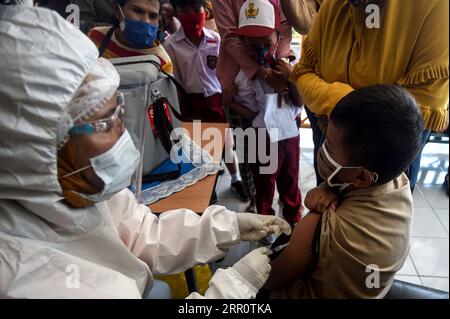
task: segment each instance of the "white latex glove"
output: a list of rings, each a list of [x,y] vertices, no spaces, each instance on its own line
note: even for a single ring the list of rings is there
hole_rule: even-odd
[[[261,289],[267,280],[269,276],[271,268],[270,264],[270,260],[268,256],[270,252],[269,248],[263,247],[253,251],[244,257],[234,265],[231,267],[242,277],[257,290]]]
[[[215,273],[210,282],[209,287],[203,296],[197,293],[191,294],[187,299],[254,299],[259,291],[268,279],[271,268],[270,264],[270,260],[268,256],[269,252],[269,248],[263,247],[252,252],[244,257],[233,266],[226,269],[218,269]]]
[[[239,229],[241,241],[257,241],[266,237],[271,234],[278,236],[282,233],[285,233],[286,235],[290,235],[292,231],[290,225],[284,220],[278,217],[274,216],[261,215],[248,213],[236,213]]]

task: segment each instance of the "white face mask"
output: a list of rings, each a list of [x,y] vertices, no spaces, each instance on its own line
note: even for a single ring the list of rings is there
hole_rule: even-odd
[[[126,130],[121,137],[113,147],[105,153],[90,159],[91,165],[64,176],[67,177],[85,170],[92,167],[95,173],[104,183],[104,188],[100,193],[94,194],[79,194],[83,197],[92,202],[99,202],[107,200],[122,190],[130,186],[132,177],[138,167],[140,159],[140,154],[134,144],[128,131]]]
[[[357,167],[343,166],[338,163],[333,159],[329,153],[326,145],[328,141],[325,141],[322,146],[319,150],[317,157],[317,162],[319,175],[325,180],[326,180],[329,187],[337,188],[341,191],[343,191],[354,184],[352,183],[333,183],[332,181],[335,176],[343,169],[361,169],[364,167]],[[379,177],[377,173],[373,173],[373,183],[376,183],[378,181]]]

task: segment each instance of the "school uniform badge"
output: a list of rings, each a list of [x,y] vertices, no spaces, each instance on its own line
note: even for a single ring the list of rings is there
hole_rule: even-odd
[[[213,70],[216,69],[217,65],[217,60],[218,60],[217,56],[216,56],[211,55],[207,56],[207,64],[209,68]]]

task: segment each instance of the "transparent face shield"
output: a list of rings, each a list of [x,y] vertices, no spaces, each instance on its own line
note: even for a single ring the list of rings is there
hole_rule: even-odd
[[[142,78],[142,81],[138,81],[135,83],[122,84],[120,87],[125,99],[130,106],[130,108],[126,109],[124,116],[124,123],[132,138],[133,142],[140,153],[141,157],[138,168],[132,180],[131,189],[135,195],[137,200],[141,202],[142,181],[143,175],[143,166],[145,150],[145,112],[148,102],[148,80]]]
[[[158,190],[152,191],[167,180],[173,180],[179,177],[181,173],[180,167],[174,168],[170,163],[162,169],[164,163],[170,161],[171,157],[167,150],[167,143],[164,129],[170,127],[165,125],[159,125],[163,119],[155,115],[163,115],[167,117],[171,127],[176,128],[181,127],[182,123],[173,115],[170,106],[178,107],[177,93],[176,88],[169,79],[159,72],[159,59],[155,56],[150,55],[141,57],[119,58],[110,60],[120,75],[121,81],[119,89],[124,95],[127,106],[124,117],[124,123],[131,136],[136,148],[141,152],[141,162],[131,188],[140,202],[147,203],[154,202],[154,194],[160,194]],[[165,114],[161,114],[161,100],[167,100],[169,107],[163,109]],[[174,143],[172,136],[170,136],[170,142]],[[153,112],[158,107],[158,114]]]

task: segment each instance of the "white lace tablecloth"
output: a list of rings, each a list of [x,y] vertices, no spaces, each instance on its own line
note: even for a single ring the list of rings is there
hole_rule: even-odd
[[[175,180],[166,181],[156,186],[142,191],[140,197],[143,204],[148,205],[152,204],[175,193],[179,192],[190,186],[191,186],[208,176],[217,174],[220,170],[224,169],[223,165],[219,163],[215,163],[213,159],[209,153],[201,148],[190,138],[185,133],[180,142],[184,154],[195,168],[189,172]]]

